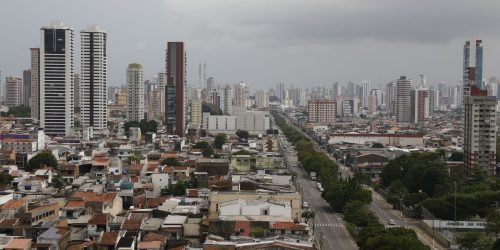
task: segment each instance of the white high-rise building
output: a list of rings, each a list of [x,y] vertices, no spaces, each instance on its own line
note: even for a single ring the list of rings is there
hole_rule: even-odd
[[[127,71],[127,94],[128,92],[127,101],[127,117],[129,121],[139,121],[144,119],[144,114],[145,110],[144,105],[144,91],[143,68],[141,64],[133,63],[129,65]]]
[[[5,103],[7,107],[13,107],[20,106],[21,104],[21,90],[22,80],[20,77],[14,76],[8,76],[10,77],[6,77],[6,103]]]
[[[52,136],[70,136],[70,127],[73,127],[74,117],[74,33],[72,28],[64,26],[62,22],[56,21],[45,27],[41,28],[40,59],[40,90],[39,94],[40,102],[40,127],[44,128],[45,134]]]
[[[269,106],[269,92],[265,91],[257,91],[255,95],[255,102],[257,107],[260,108],[268,108]]]
[[[81,31],[81,59],[80,94],[81,119],[83,127],[93,127],[94,131],[101,131],[106,129],[107,125],[107,103],[106,99],[107,83],[107,33],[96,26],[91,26]]]
[[[405,76],[401,76],[397,81],[396,86],[396,112],[397,122],[406,123],[411,121],[411,116],[412,112],[411,107],[411,80]]]

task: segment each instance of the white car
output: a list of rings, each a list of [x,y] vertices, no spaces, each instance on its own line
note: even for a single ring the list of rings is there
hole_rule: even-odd
[[[302,207],[305,208],[309,208],[309,206],[308,202],[305,202],[304,200]]]
[[[324,189],[325,188],[321,187],[317,189],[321,192],[325,191],[324,190]]]
[[[396,225],[395,221],[392,219],[390,221],[389,219],[388,225]]]

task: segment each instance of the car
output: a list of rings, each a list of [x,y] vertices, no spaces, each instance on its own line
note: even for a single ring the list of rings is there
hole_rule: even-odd
[[[390,221],[389,219],[388,225],[396,225],[395,221],[392,219]]]
[[[325,191],[324,190],[324,189],[325,188],[321,187],[317,189],[321,192]]]
[[[306,202],[304,201],[302,205],[303,208],[309,208],[309,206],[308,202]]]
[[[317,182],[316,185],[318,189],[322,189],[323,188],[321,183]]]

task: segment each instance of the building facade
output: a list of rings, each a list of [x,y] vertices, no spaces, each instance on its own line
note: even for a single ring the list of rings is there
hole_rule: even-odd
[[[257,91],[255,95],[255,100],[257,108],[268,108],[269,106],[269,92],[265,91]]]
[[[40,127],[44,128],[46,134],[50,136],[69,136],[70,130],[74,123],[74,33],[72,28],[66,26],[61,22],[53,22],[48,26],[41,28],[40,67]]]
[[[107,33],[95,25],[81,31],[81,68],[80,91],[81,120],[84,127],[93,127],[94,131],[101,131],[106,129],[107,125],[107,101],[106,97],[107,85]]]
[[[471,87],[472,85],[476,85],[480,89],[482,89],[482,79],[483,57],[483,49],[482,40],[478,40],[472,41],[469,40],[465,42],[463,52],[463,97],[470,95]]]
[[[30,48],[31,60],[31,97],[30,101],[31,105],[31,117],[36,119],[40,119],[40,112],[39,108],[40,104],[40,100],[39,96],[40,92],[40,48]]]
[[[332,100],[310,100],[308,103],[308,122],[313,123],[335,123],[336,119],[336,101]]]
[[[196,126],[202,125],[202,100],[200,99],[193,99],[191,102],[191,123],[194,125],[198,125]]]
[[[20,106],[21,104],[22,80],[20,77],[14,76],[8,76],[10,77],[6,77],[6,106],[10,108],[13,107]]]
[[[128,65],[127,72],[127,117],[129,121],[141,121],[144,117],[145,110],[144,103],[143,65],[137,63],[133,63]]]
[[[396,83],[396,114],[397,122],[407,123],[411,122],[411,80],[405,76],[401,76]]]
[[[166,67],[167,85],[165,89],[165,122],[167,130],[167,133],[177,135],[180,137],[184,136],[186,101],[185,89],[186,81],[186,55],[184,49],[184,42],[167,42],[166,59]]]
[[[31,69],[28,69],[23,71],[23,75],[22,92],[21,104],[28,107],[32,104],[30,103],[31,91]]]

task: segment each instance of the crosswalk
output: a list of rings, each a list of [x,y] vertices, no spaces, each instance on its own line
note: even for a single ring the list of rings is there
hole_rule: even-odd
[[[313,225],[316,227],[343,227],[344,225],[340,223],[327,223],[325,224],[320,223]]]

